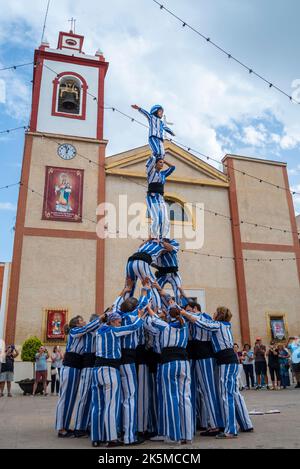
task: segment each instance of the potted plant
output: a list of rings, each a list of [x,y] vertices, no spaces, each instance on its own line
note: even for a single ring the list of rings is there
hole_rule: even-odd
[[[29,378],[21,380],[16,382],[22,390],[24,395],[28,394],[32,394],[33,390],[33,386],[35,381],[35,356],[39,349],[43,344],[38,337],[33,336],[27,339],[23,344],[22,348],[21,357],[22,361],[28,362],[32,362],[33,366],[33,378]],[[42,394],[43,392],[43,387],[41,381],[38,385],[36,392]],[[48,385],[50,381],[47,381]]]

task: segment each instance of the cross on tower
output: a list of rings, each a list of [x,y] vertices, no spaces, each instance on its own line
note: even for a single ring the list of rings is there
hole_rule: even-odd
[[[71,23],[71,26],[70,33],[75,33],[75,28],[76,18],[75,20],[73,17],[67,21]]]

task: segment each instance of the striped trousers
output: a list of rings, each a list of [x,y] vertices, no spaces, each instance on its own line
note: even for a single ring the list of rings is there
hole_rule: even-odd
[[[149,405],[149,392],[150,382],[149,369],[146,364],[139,364],[138,367],[138,413],[137,422],[138,432],[145,432],[148,430],[149,420],[149,410],[150,412]]]
[[[244,399],[240,393],[237,386],[238,364],[232,363],[234,364],[218,365],[219,375],[220,389],[221,403],[225,428],[224,433],[237,434],[238,431],[237,426],[237,421],[240,426],[241,430],[245,430],[253,428]]]
[[[164,436],[173,441],[188,440],[192,440],[193,436],[193,424],[191,400],[191,387],[190,366],[189,362],[180,360],[167,363],[161,365],[162,392],[163,396],[164,412]]]
[[[81,373],[76,406],[75,416],[75,430],[81,430],[86,431],[90,425],[91,411],[92,389],[93,368],[89,367],[87,368],[83,368]]]
[[[166,411],[164,399],[163,388],[163,374],[162,376],[163,369],[161,364],[158,364],[158,366],[156,376],[156,382],[157,404],[157,434],[160,436],[166,436],[165,421],[165,411]]]
[[[55,426],[56,430],[63,430],[61,429],[69,430],[72,416],[75,404],[80,380],[81,370],[79,369],[66,366],[62,366],[60,374],[60,385],[59,398],[57,403],[56,414],[56,422]]]
[[[151,219],[150,233],[152,238],[170,238],[170,224],[167,206],[165,201],[163,195],[156,193],[151,194],[147,194],[146,198],[146,202],[149,215]]]
[[[180,303],[181,294],[179,288],[180,288],[182,284],[182,280],[180,275],[177,271],[177,273],[169,273],[159,278],[158,278],[157,282],[163,290],[165,286],[168,282],[171,286],[174,294],[175,300],[177,304],[181,304]]]
[[[153,156],[155,156],[157,160],[158,158],[159,157],[163,159],[165,154],[165,152],[163,140],[162,140],[159,138],[154,136],[150,136],[148,140]]]
[[[137,412],[138,390],[137,375],[135,362],[128,364],[122,364],[120,367],[121,387],[122,395],[122,420],[124,435],[124,443],[127,444],[135,442],[137,439]]]
[[[203,359],[195,360],[195,369],[197,382],[199,390],[201,395],[202,401],[205,407],[205,412],[207,416],[208,428],[215,428],[224,427],[220,402],[218,386],[215,375],[216,369],[216,362],[214,358],[207,358]]]
[[[134,283],[131,291],[129,296],[133,296],[135,290],[137,279],[140,279],[142,282],[147,276],[151,282],[157,281],[153,273],[149,264],[144,261],[140,260],[132,260],[127,263],[126,272],[126,277],[130,277],[130,278]],[[161,298],[156,288],[152,288],[152,300],[153,308],[161,309]]]
[[[151,372],[149,374],[149,402],[148,425],[148,431],[151,433],[159,434],[158,429],[158,402],[157,377],[157,373]]]
[[[120,409],[120,371],[112,367],[105,366],[93,369],[92,390],[91,432],[91,441],[104,441],[108,442],[118,439],[118,425]]]

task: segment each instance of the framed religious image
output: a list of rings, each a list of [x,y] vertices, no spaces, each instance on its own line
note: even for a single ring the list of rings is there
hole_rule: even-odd
[[[74,169],[50,166],[46,166],[44,198],[42,219],[49,220],[75,222],[82,222],[82,217],[83,182],[84,171],[80,169]]]
[[[269,336],[271,340],[282,341],[287,340],[288,336],[288,331],[285,316],[285,314],[275,313],[267,313]]]
[[[45,318],[44,327],[44,331],[43,335],[44,337],[45,343],[52,344],[58,344],[65,343],[66,337],[64,330],[64,326],[68,323],[68,309],[62,308],[45,308],[44,311]]]

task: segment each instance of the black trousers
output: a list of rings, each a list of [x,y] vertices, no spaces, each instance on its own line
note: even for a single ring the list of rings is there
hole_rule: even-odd
[[[271,381],[274,382],[275,380],[275,374],[276,376],[276,380],[280,382],[281,380],[279,364],[278,366],[275,366],[269,365],[269,370],[271,378]]]
[[[56,387],[56,391],[57,395],[59,393],[60,381],[55,378],[57,378],[57,374],[53,374],[55,375],[51,375],[51,393],[53,394]],[[58,378],[60,378],[60,368],[57,368],[58,374]]]
[[[247,365],[243,365],[243,368],[245,373],[247,386],[248,387],[250,388],[250,379],[251,381],[251,385],[253,388],[255,384],[254,381],[254,373],[253,364],[245,364]]]

